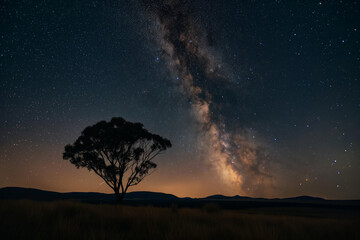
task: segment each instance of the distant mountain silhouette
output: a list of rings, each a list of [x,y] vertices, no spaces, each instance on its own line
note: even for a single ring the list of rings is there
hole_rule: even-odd
[[[128,200],[132,200],[139,199],[143,200],[147,199],[154,200],[175,200],[179,199],[177,196],[170,194],[161,193],[157,192],[139,191],[135,192],[130,192],[125,195],[125,199]]]
[[[305,196],[297,196],[299,197],[285,198],[282,200],[293,200],[308,201],[321,201],[326,199],[324,199],[319,197]]]
[[[77,192],[61,193],[30,188],[10,187],[0,188],[0,199],[21,199],[40,200],[44,201],[65,200],[79,200],[81,201],[86,200],[90,201],[94,200],[98,201],[105,200],[109,201],[109,200],[114,198],[113,194],[109,194],[89,192]]]
[[[206,197],[203,199],[214,200],[229,200],[234,199],[232,200],[239,199],[253,199],[249,197],[238,196],[240,195],[232,196],[216,195],[212,195],[207,197]]]
[[[289,201],[293,201],[291,200],[298,201],[324,201],[325,199],[319,197],[305,196],[300,196],[288,198],[278,198],[272,199],[258,198],[254,198],[236,195],[237,196],[232,196],[216,195],[212,195],[207,197],[206,197],[203,199],[214,200],[270,200]]]
[[[111,202],[115,200],[114,194],[99,193],[93,192],[77,192],[61,193],[30,188],[12,187],[6,187],[0,189],[0,199],[20,199],[41,200],[45,201],[62,200],[75,200],[91,202]],[[125,200],[155,200],[159,201],[168,200],[175,200],[179,198],[174,195],[155,192],[137,191],[139,192],[130,192],[125,196]]]
[[[0,189],[0,199],[22,199],[41,200],[45,201],[60,200],[70,200],[91,201],[100,201],[111,202],[114,198],[114,194],[99,193],[93,192],[74,192],[62,193],[50,191],[46,191],[32,188],[10,187],[5,187]],[[246,197],[237,195],[235,196],[213,195],[203,198],[192,198],[188,197],[184,198],[180,198],[172,194],[168,194],[156,192],[142,191],[138,191],[134,192],[130,192],[125,196],[125,200],[154,200],[161,201],[184,200],[260,200],[258,201],[265,200],[292,201],[325,201],[325,199],[317,197],[305,196],[300,196],[296,197],[279,199],[279,198],[272,199],[256,198]]]
[[[360,209],[360,200],[327,200],[318,197],[302,196],[280,199],[273,199],[255,198],[240,196],[232,196],[214,195],[203,198],[189,198],[191,197],[180,198],[174,195],[156,192],[139,191],[127,193],[124,200],[124,204],[129,205],[141,205],[170,206],[175,205],[179,207],[202,207],[208,203],[214,203],[225,209],[261,208],[267,207],[276,208],[286,208],[290,207],[303,208],[323,208],[332,209],[336,208],[347,209]],[[30,188],[12,187],[0,188],[0,200],[13,200],[26,199],[38,201],[52,201],[65,200],[78,201],[90,203],[115,203],[115,198],[114,194],[99,193],[93,192],[77,192],[61,193]]]

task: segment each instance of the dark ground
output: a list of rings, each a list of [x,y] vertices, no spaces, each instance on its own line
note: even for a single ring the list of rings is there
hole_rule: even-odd
[[[172,239],[309,239],[360,239],[360,206],[359,201],[332,201],[305,196],[287,199],[256,199],[244,197],[227,197],[218,195],[200,199],[182,198],[169,194],[146,192],[130,192],[121,206],[114,204],[114,198],[113,194],[87,193],[60,193],[43,191],[35,189],[11,188],[2,188],[0,192],[0,233],[1,239]]]

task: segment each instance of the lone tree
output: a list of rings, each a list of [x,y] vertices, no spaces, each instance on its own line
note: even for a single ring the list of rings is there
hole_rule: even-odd
[[[92,126],[86,127],[82,132],[80,137],[72,144],[66,145],[63,155],[63,160],[68,160],[78,168],[82,168],[86,167],[89,171],[93,171],[103,179],[108,186],[112,188],[115,193],[117,203],[121,203],[129,187],[136,185],[142,181],[150,172],[150,170],[156,168],[156,164],[152,160],[158,155],[171,147],[171,142],[167,139],[155,134],[150,133],[149,131],[143,128],[143,124],[129,122],[119,117],[113,117],[110,122],[101,121]]]

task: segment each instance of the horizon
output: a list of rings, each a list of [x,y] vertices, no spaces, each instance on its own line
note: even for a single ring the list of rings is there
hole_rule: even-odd
[[[212,194],[198,197],[194,196],[179,196],[175,194],[166,192],[161,192],[146,190],[136,190],[134,191],[128,191],[127,194],[130,193],[144,192],[149,193],[156,193],[170,195],[174,196],[178,198],[186,198],[197,199],[201,199],[214,196],[235,197],[243,197],[253,199],[259,199],[272,200],[279,199],[279,200],[283,199],[287,199],[303,197],[318,198],[325,200],[332,201],[360,201],[360,199],[330,199],[312,195],[299,195],[283,197],[272,197],[268,198],[264,197],[253,197],[241,195],[234,195]],[[66,191],[64,192],[60,191],[56,191],[48,189],[43,189],[30,187],[8,186],[4,187],[0,187],[0,189],[9,188],[25,189],[38,190],[46,192],[53,192],[62,194],[65,193],[96,193],[101,194],[114,195],[114,192],[111,191],[107,192],[103,192],[81,191]]]
[[[85,128],[104,120],[109,121],[114,117],[121,117],[130,122],[142,123],[147,130],[171,141],[172,146],[155,158],[156,170],[136,186],[130,187],[128,191],[147,191],[167,193],[183,197],[201,197],[219,194],[226,196],[242,196],[266,198],[284,198],[294,196],[317,196],[325,199],[350,200],[360,199],[360,78],[360,30],[357,2],[306,2],[211,0],[189,1],[95,0],[90,2],[59,1],[27,2],[4,1],[1,10],[3,29],[0,39],[0,84],[0,188],[12,185],[59,192],[113,192],[100,177],[84,168],[77,169],[71,162],[63,159],[64,147],[75,142]]]

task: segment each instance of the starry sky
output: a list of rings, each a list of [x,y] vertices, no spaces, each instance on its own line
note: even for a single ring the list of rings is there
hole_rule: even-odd
[[[202,197],[213,194],[244,195],[254,197],[282,197],[309,195],[333,199],[360,199],[360,193],[360,81],[360,3],[356,1],[293,1],[180,0],[32,1],[10,1],[0,0],[0,187],[11,186],[30,187],[63,192],[80,191],[112,192],[100,178],[85,169],[77,169],[67,161],[61,160],[65,144],[74,142],[84,128],[97,122],[119,116],[129,121],[140,122],[149,130],[171,140],[173,147],[156,159],[158,169],[132,190],[161,191],[179,196]]]

